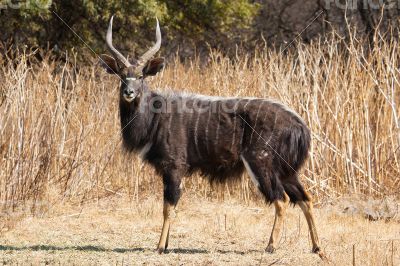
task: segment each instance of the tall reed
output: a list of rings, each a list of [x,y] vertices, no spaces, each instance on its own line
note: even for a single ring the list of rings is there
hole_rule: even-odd
[[[310,157],[301,175],[301,179],[318,199],[352,193],[358,193],[379,196],[398,193],[400,186],[400,127],[399,123],[400,85],[399,81],[400,51],[398,42],[380,40],[379,45],[367,53],[362,43],[352,42],[346,48],[337,40],[317,41],[309,45],[295,44],[295,48],[283,52],[266,50],[257,52],[253,57],[242,56],[232,60],[216,52],[211,53],[208,63],[204,66],[197,60],[185,64],[172,60],[163,73],[148,81],[157,91],[171,89],[220,96],[252,96],[278,99],[298,112],[311,128],[313,142]],[[152,170],[133,155],[126,154],[122,151],[118,113],[118,78],[106,74],[95,64],[78,68],[72,58],[62,63],[47,58],[40,62],[31,63],[33,56],[22,51],[16,60],[1,59],[0,108],[0,198],[3,210],[12,210],[22,206],[34,209],[59,201],[66,200],[79,203],[111,195],[125,195],[136,201],[151,194],[162,195],[162,181]],[[200,197],[235,198],[247,202],[255,197],[254,187],[245,175],[239,183],[220,186],[213,186],[196,176],[185,180],[185,189]]]

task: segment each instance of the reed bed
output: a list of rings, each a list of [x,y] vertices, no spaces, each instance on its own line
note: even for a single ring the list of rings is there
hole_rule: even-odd
[[[312,130],[312,146],[310,157],[300,177],[318,201],[350,194],[365,194],[373,197],[392,196],[398,197],[400,185],[400,119],[400,74],[400,48],[398,43],[380,40],[374,49],[365,50],[363,43],[354,40],[346,46],[334,38],[329,41],[316,41],[308,45],[296,44],[284,51],[261,49],[252,56],[239,56],[235,59],[225,57],[217,52],[211,52],[207,63],[195,60],[182,63],[178,60],[170,60],[162,74],[147,81],[156,91],[175,90],[211,95],[226,96],[275,98],[286,104],[301,115]],[[33,211],[48,208],[57,202],[64,201],[80,204],[112,195],[127,196],[133,201],[138,201],[151,195],[162,197],[162,181],[149,166],[145,165],[136,156],[122,152],[118,110],[119,82],[117,77],[106,74],[96,63],[78,67],[73,57],[68,57],[64,63],[47,57],[40,61],[34,61],[35,55],[22,52],[15,59],[1,58],[0,82],[0,199],[3,210],[9,211],[27,208]],[[259,198],[249,178],[245,174],[240,182],[223,185],[212,185],[197,175],[184,180],[184,190],[198,197],[218,199],[233,198],[246,202]]]

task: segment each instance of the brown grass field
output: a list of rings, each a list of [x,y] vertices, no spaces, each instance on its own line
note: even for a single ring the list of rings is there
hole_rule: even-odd
[[[246,265],[297,264],[305,265],[322,263],[318,256],[311,254],[305,221],[298,208],[289,211],[279,249],[274,255],[263,253],[273,222],[273,210],[263,203],[246,175],[238,182],[221,186],[210,185],[198,175],[184,180],[184,196],[177,221],[173,224],[170,254],[160,256],[154,252],[161,226],[162,182],[153,170],[134,156],[122,152],[118,112],[118,79],[104,73],[96,63],[78,67],[72,55],[64,63],[53,60],[45,52],[40,62],[28,51],[21,51],[12,59],[0,56],[0,206],[0,263],[7,264],[116,264],[227,264]],[[398,208],[400,185],[400,49],[398,43],[382,41],[377,35],[376,46],[369,54],[355,38],[346,47],[335,39],[308,45],[298,44],[283,52],[259,49],[253,57],[238,55],[236,59],[229,59],[214,51],[207,62],[170,60],[164,72],[148,81],[157,91],[174,90],[221,96],[252,96],[278,99],[299,113],[312,130],[312,146],[309,159],[300,177],[317,204],[316,214],[323,247],[332,263],[339,265],[353,264],[353,257],[357,265],[399,265],[400,231]],[[377,209],[368,205],[373,199],[390,203],[387,208],[379,202]],[[349,207],[342,206],[345,196],[354,199]]]
[[[399,217],[387,221],[383,220],[372,221],[364,217],[362,209],[377,206],[353,199],[343,199],[316,209],[322,246],[329,260],[324,262],[316,255],[311,253],[311,245],[306,222],[299,208],[290,208],[286,219],[277,251],[273,254],[264,252],[272,226],[274,217],[274,208],[265,206],[262,201],[245,205],[236,201],[215,202],[210,200],[196,199],[184,194],[178,209],[178,213],[171,230],[170,249],[167,254],[159,255],[156,251],[162,220],[162,202],[160,198],[150,197],[138,203],[122,197],[107,198],[96,203],[80,206],[62,205],[62,208],[53,206],[52,211],[35,217],[27,217],[14,225],[0,236],[0,263],[7,265],[19,264],[48,265],[72,264],[79,265],[264,265],[314,265],[331,263],[331,265],[353,265],[353,258],[357,265],[400,265],[400,242]]]

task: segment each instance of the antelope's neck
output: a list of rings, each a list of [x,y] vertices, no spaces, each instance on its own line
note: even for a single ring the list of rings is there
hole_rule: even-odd
[[[121,130],[123,141],[124,147],[130,151],[141,149],[143,147],[149,142],[151,141],[151,134],[153,126],[153,121],[155,117],[154,113],[150,109],[148,105],[153,93],[148,93],[144,94],[136,101],[135,100],[130,103],[125,102],[122,98],[120,101],[120,114]]]

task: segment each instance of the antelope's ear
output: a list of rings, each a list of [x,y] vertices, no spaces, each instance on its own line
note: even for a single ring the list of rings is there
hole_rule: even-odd
[[[154,58],[156,59],[149,60],[145,67],[143,69],[143,77],[149,76],[153,76],[163,69],[165,64],[164,63],[165,59],[163,58]]]
[[[119,72],[119,68],[115,59],[111,56],[105,54],[101,54],[100,57],[100,65],[110,74],[118,74]]]

